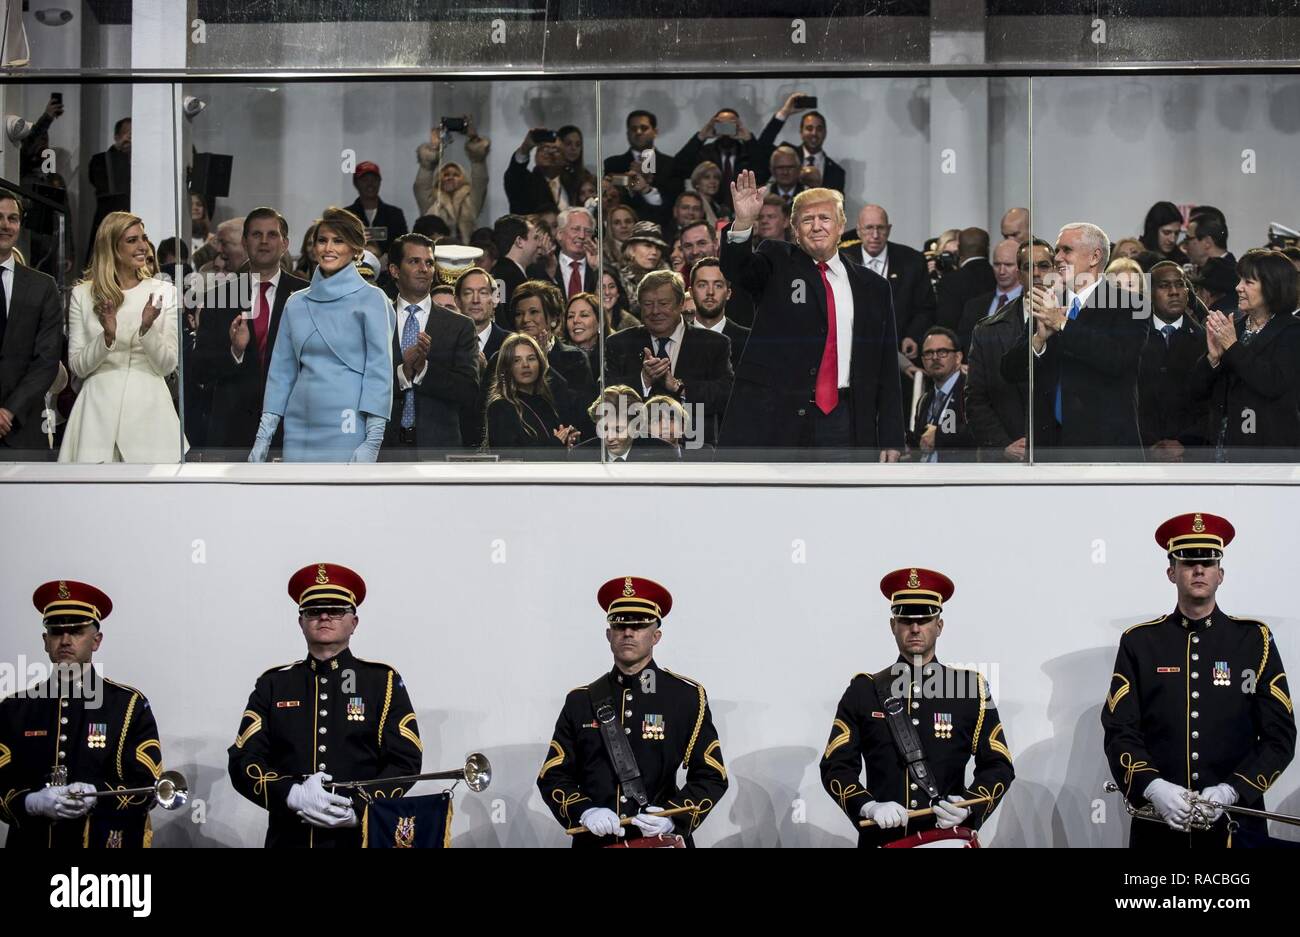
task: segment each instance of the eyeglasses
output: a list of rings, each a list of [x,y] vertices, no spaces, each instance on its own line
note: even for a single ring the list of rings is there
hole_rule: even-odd
[[[889,231],[891,225],[867,225],[860,228],[860,232],[869,233],[885,233]]]
[[[325,619],[342,619],[353,611],[350,606],[322,606],[302,610],[301,613],[304,618],[314,621]]]
[[[921,356],[923,360],[928,360],[940,358],[945,358],[948,356],[956,353],[956,349],[935,349],[922,352]]]

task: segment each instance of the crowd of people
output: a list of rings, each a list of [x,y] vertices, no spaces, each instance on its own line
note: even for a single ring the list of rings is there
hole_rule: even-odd
[[[1153,204],[1135,237],[1112,238],[1087,220],[1036,235],[1024,207],[1006,211],[996,241],[979,226],[948,229],[918,248],[895,242],[887,206],[859,204],[850,229],[844,192],[872,196],[868,179],[852,179],[827,150],[829,122],[806,95],[793,94],[753,133],[736,110],[722,107],[674,153],[659,150],[657,115],[638,109],[626,115],[627,149],[589,167],[581,127],[530,128],[500,178],[510,212],[486,224],[489,142],[469,117],[434,128],[416,152],[412,189],[421,214],[410,226],[402,209],[382,199],[383,173],[373,161],[354,167],[355,202],[323,210],[295,243],[282,212],[264,205],[233,216],[200,191],[190,195],[191,237],[152,243],[109,172],[87,260],[65,316],[51,278],[27,266],[17,248],[28,208],[20,193],[0,193],[0,456],[79,462],[173,462],[182,458],[360,462],[474,456],[559,459],[613,459],[857,459],[934,462],[1062,459],[1072,461],[1291,461],[1300,450],[1300,247],[1279,242],[1232,254],[1227,215],[1212,205]],[[129,119],[99,169],[130,148]],[[467,166],[447,156],[451,134],[464,134]]]

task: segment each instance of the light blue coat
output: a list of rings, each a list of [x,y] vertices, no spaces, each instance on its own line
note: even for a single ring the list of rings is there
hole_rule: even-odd
[[[394,373],[391,338],[396,327],[394,310],[384,293],[364,280],[353,264],[333,275],[325,278],[317,268],[308,289],[292,294],[284,306],[266,382],[263,411],[283,416],[283,461],[347,462],[365,437],[365,414],[389,418],[392,405]]]

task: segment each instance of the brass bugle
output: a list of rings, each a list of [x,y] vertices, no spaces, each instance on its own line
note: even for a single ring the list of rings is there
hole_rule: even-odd
[[[149,794],[155,795],[157,804],[166,810],[175,810],[185,805],[188,801],[188,788],[186,778],[178,771],[164,771],[151,786],[126,789],[109,789],[83,793],[69,793],[68,796],[79,799],[88,799],[115,796],[128,797]]]
[[[1194,794],[1189,801],[1193,811],[1186,827],[1191,830],[1207,831],[1213,828],[1215,822],[1212,818],[1215,811],[1221,810],[1228,813],[1257,817],[1293,825],[1300,825],[1300,817],[1263,810],[1232,805],[1224,805],[1201,798]],[[1160,816],[1153,806],[1134,807],[1125,797],[1121,799],[1127,813],[1134,818],[1167,824],[1164,818]],[[1104,790],[1109,793],[1119,793],[1119,786],[1113,781],[1107,781],[1104,786]]]
[[[464,781],[468,788],[476,793],[486,790],[491,782],[492,772],[490,761],[483,753],[477,752],[468,755],[464,767],[451,770],[375,779],[338,782],[326,782],[328,787],[336,789],[360,789],[368,786],[394,784],[412,783],[424,780],[457,780]]]

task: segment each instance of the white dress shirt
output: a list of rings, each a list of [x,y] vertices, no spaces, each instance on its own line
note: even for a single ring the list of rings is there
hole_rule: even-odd
[[[864,245],[861,250],[863,259],[863,265],[882,276],[887,278],[888,274],[888,265],[887,244],[876,257],[872,257],[867,251]]]
[[[671,372],[675,377],[682,338],[686,328],[685,320],[681,319],[674,330],[667,339],[666,350],[669,356]],[[652,344],[650,349],[652,356],[657,353],[660,340],[651,334],[650,339]],[[650,386],[645,384],[642,376],[643,398],[648,398],[652,392]]]
[[[418,323],[418,331],[422,332],[426,329],[432,304],[431,296],[427,295],[417,304],[410,303],[399,295],[393,304],[397,315],[397,337],[399,348],[401,336],[409,316],[415,315]],[[427,358],[414,380],[407,380],[401,357],[398,357],[396,364],[396,377],[399,390],[407,390],[416,384],[420,384],[427,372],[428,366]],[[413,313],[406,308],[410,305],[417,305],[417,311]]]
[[[816,168],[822,179],[822,184],[825,185],[825,164],[826,160],[824,151],[820,151],[815,154],[810,154],[805,147],[800,147],[800,158],[801,166],[809,166],[808,160],[810,156],[813,161],[811,165]]]
[[[728,318],[724,315],[717,320],[717,322],[712,325],[705,327],[706,329],[720,334],[724,333],[726,323]],[[697,325],[701,321],[697,318]]]
[[[0,267],[5,271],[0,277],[3,281],[3,285],[5,294],[5,308],[12,313],[12,299],[15,271],[16,260],[12,253],[4,263],[0,263]]]
[[[492,320],[490,319],[485,325],[476,335],[477,342],[481,353],[486,354],[486,346],[492,334]]]

